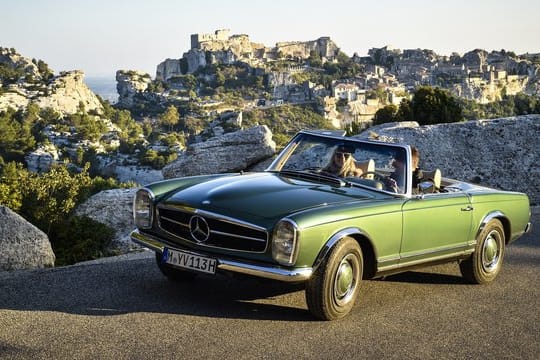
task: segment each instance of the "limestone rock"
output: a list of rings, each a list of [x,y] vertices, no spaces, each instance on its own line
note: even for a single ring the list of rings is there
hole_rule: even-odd
[[[59,160],[59,152],[53,144],[45,146],[44,144],[34,151],[25,156],[25,162],[26,160],[28,170],[34,172],[44,172],[48,171],[55,162]]]
[[[34,102],[41,108],[50,108],[59,113],[64,115],[75,114],[79,109],[81,103],[86,111],[93,111],[99,114],[103,112],[103,108],[98,98],[88,87],[84,82],[84,73],[81,71],[71,71],[69,72],[64,72],[53,78],[48,84],[42,84],[40,90],[33,90],[31,84],[23,83],[10,85],[7,92],[0,95],[0,111],[6,110],[9,107],[18,110],[24,109],[30,102]]]
[[[376,134],[378,140],[382,141],[404,143],[414,145],[419,149],[421,156],[420,167],[429,170],[435,168],[441,169],[443,177],[452,178],[467,181],[478,181],[483,185],[500,189],[527,193],[532,204],[540,204],[540,159],[538,149],[540,145],[540,114],[487,120],[480,120],[457,123],[420,126],[414,122],[385,124],[373,127],[358,136],[365,139]]]
[[[118,105],[128,108],[134,106],[134,98],[136,94],[144,92],[152,81],[150,75],[144,72],[131,70],[128,71],[124,70],[118,70],[116,74],[117,87],[117,91],[119,95],[118,101]]]
[[[54,78],[47,88],[49,95],[38,97],[35,101],[40,108],[44,108],[49,107],[63,114],[74,114],[79,110],[80,104],[83,104],[85,111],[94,111],[97,113],[103,113],[103,108],[98,98],[88,87],[84,82],[84,74],[82,71],[74,70],[75,71],[63,72],[58,76]]]
[[[260,161],[272,156],[276,150],[276,146],[272,138],[272,134],[268,127],[264,125],[255,127],[248,129],[226,134],[220,137],[211,138],[207,141],[189,146],[184,154],[179,156],[178,160],[164,167],[162,171],[165,179],[177,177],[207,174],[218,173],[232,172],[244,170]]]
[[[46,234],[14,212],[8,208],[0,205],[0,246],[2,250],[0,253],[0,271],[10,270],[42,268],[54,266],[55,257],[48,238]]]
[[[128,252],[131,250],[140,248],[130,240],[129,234],[135,227],[132,215],[132,205],[134,195],[137,189],[133,188],[130,189],[115,189],[102,191],[92,196],[75,210],[75,215],[80,216],[87,216],[92,219],[106,225],[115,230],[115,236],[112,241],[111,250],[119,251],[123,253]]]

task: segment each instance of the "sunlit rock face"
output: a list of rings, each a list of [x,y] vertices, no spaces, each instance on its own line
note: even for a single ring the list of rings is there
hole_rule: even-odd
[[[263,160],[268,158],[275,154],[276,149],[276,145],[272,138],[272,134],[268,127],[264,125],[255,127],[248,129],[226,134],[219,137],[212,138],[204,142],[194,144],[188,147],[186,151],[174,162],[164,167],[162,171],[165,179],[177,177],[208,174],[232,172],[244,170]]]

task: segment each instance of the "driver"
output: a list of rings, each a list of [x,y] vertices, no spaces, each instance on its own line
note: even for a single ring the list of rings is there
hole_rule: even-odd
[[[334,175],[342,177],[350,177],[355,176],[357,177],[362,175],[363,171],[355,165],[355,162],[352,154],[354,150],[352,147],[345,145],[339,145],[335,150],[329,162],[321,171]]]

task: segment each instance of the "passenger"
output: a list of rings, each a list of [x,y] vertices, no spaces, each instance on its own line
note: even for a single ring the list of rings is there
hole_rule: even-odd
[[[345,145],[341,145],[336,148],[328,165],[324,167],[321,171],[337,176],[344,177],[361,176],[363,172],[360,168],[356,167],[354,159],[352,155],[354,149]]]
[[[390,176],[390,182],[386,185],[395,192],[405,192],[401,189],[403,189],[405,182],[405,166],[404,159],[397,157],[393,160],[392,165],[394,168],[394,172]],[[423,175],[422,171],[418,167],[420,158],[420,154],[418,150],[415,146],[411,146],[411,159],[412,181],[412,189],[413,193],[417,191],[418,185],[423,179]]]
[[[420,170],[418,166],[419,166],[420,155],[419,151],[415,146],[411,146],[411,156],[412,160],[411,168],[413,172],[412,173],[412,186],[413,192],[418,189],[418,184],[423,181],[423,177],[424,177],[422,170]]]

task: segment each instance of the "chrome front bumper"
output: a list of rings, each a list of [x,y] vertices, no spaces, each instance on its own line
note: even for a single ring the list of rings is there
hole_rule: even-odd
[[[225,271],[250,275],[263,278],[287,282],[300,282],[309,279],[313,272],[312,268],[285,268],[277,266],[255,264],[244,260],[232,260],[213,255],[209,255],[217,260],[218,264],[218,269]],[[159,239],[150,235],[141,233],[135,229],[130,235],[132,241],[150,249],[154,251],[162,253],[165,247],[169,247]],[[199,254],[190,250],[188,250],[196,255],[209,256],[205,254]]]

